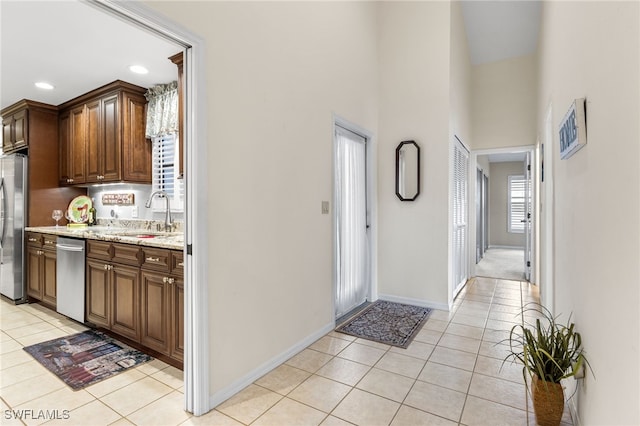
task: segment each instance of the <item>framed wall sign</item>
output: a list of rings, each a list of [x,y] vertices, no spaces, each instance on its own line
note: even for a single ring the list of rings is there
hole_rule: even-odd
[[[567,159],[580,149],[585,146],[587,142],[586,123],[586,105],[585,98],[581,98],[573,101],[568,111],[560,124],[559,132],[560,140],[560,159]]]

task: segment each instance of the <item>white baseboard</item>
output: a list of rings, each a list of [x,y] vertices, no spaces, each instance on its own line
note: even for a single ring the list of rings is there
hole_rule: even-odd
[[[520,250],[524,250],[524,247],[520,246],[516,246],[500,245],[489,245],[488,249],[496,248],[501,249],[509,249]]]
[[[328,333],[335,328],[335,321],[333,321],[294,345],[280,354],[253,370],[243,377],[233,382],[233,383],[217,392],[209,397],[209,405],[212,409],[242,390],[267,373],[282,364],[290,358],[310,345],[314,342]]]
[[[379,294],[379,299],[382,300],[392,302],[401,303],[424,307],[440,310],[449,311],[449,307],[447,303],[442,303],[432,302],[420,299],[408,298],[404,297],[385,294]]]

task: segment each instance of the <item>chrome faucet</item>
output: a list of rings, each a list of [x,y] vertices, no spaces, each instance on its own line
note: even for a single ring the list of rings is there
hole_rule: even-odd
[[[166,202],[165,225],[165,231],[168,232],[172,231],[172,227],[170,207],[170,201],[169,197],[163,190],[158,190],[151,193],[145,205],[146,209],[151,207],[152,200],[154,196],[158,195],[165,198]]]

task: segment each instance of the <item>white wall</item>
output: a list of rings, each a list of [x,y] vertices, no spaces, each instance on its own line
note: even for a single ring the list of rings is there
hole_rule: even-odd
[[[639,101],[640,96],[639,75],[640,4],[636,2],[544,2],[540,47],[540,95],[538,99],[538,130],[543,134],[545,114],[550,103],[553,111],[553,147],[545,146],[545,152],[553,151],[555,255],[555,295],[557,311],[565,316],[572,312],[596,378],[589,374],[578,392],[579,424],[600,425],[640,425],[640,355],[639,276],[640,242],[639,209],[640,177],[638,162],[640,158]],[[572,99],[587,97],[588,145],[568,160],[559,160],[558,126]]]
[[[523,248],[525,243],[525,237],[524,233],[512,233],[508,232],[508,175],[524,175],[524,162],[498,162],[490,164],[489,195],[489,244],[492,246],[506,246]]]
[[[469,50],[460,1],[451,1],[450,36],[450,142],[455,135],[470,148],[473,148],[471,108],[472,104],[472,69]]]
[[[379,172],[378,191],[379,218],[378,251],[379,290],[381,297],[394,296],[424,303],[447,306],[448,260],[448,191],[449,157],[449,118],[450,108],[449,71],[450,5],[445,2],[381,2],[378,6],[378,28],[380,96],[378,168]],[[421,147],[421,193],[414,202],[402,202],[395,196],[395,148],[402,140],[415,140]]]
[[[472,69],[472,111],[473,149],[499,148],[532,145],[536,143],[536,120],[537,66],[536,57],[534,54],[487,64],[474,65]]]
[[[490,165],[489,161],[488,156],[484,155],[480,155],[478,156],[477,157],[477,168],[481,169],[482,170],[484,175],[490,177]]]
[[[216,394],[237,385],[239,380],[332,323],[332,257],[333,243],[331,215],[321,215],[321,200],[332,200],[333,176],[332,165],[333,113],[376,133],[378,113],[376,31],[376,3],[343,2],[191,2],[187,8],[183,2],[150,2],[150,6],[201,36],[206,43],[207,83],[204,91],[208,104],[208,140],[197,142],[208,144],[209,248],[209,308],[211,339],[211,393]]]

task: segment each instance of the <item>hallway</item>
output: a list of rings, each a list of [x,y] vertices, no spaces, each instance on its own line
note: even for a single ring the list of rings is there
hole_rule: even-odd
[[[85,425],[131,424],[146,425],[298,425],[302,424],[343,425],[504,425],[527,424],[527,403],[520,366],[508,364],[501,367],[506,347],[498,343],[507,336],[523,303],[538,300],[537,288],[525,282],[478,278],[469,282],[459,295],[451,313],[434,310],[418,335],[407,349],[401,349],[331,332],[204,416],[194,418],[182,410],[183,389],[179,371],[157,360],[74,393],[22,351],[22,346],[78,331],[84,328],[38,305],[14,306],[1,301],[1,385],[2,409],[69,410],[69,420],[51,421],[46,424]],[[25,419],[25,424],[41,424],[43,420]],[[565,411],[564,425],[571,424],[570,415]],[[532,408],[529,402],[529,424],[533,424]],[[24,424],[14,418],[5,424]]]
[[[477,277],[486,277],[510,280],[524,280],[524,250],[511,248],[490,248],[484,253],[484,257],[477,263],[475,272]]]

